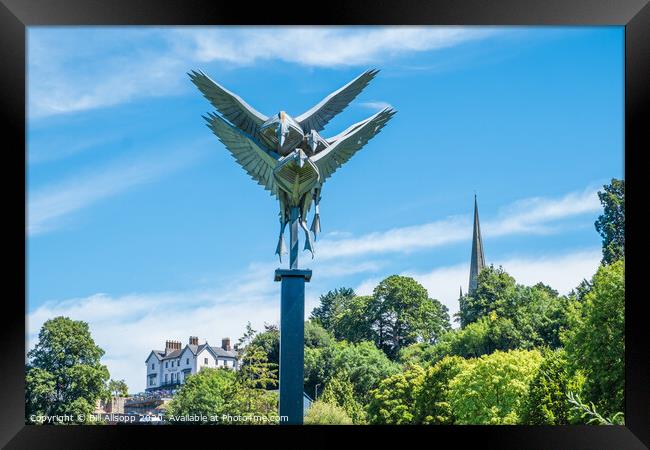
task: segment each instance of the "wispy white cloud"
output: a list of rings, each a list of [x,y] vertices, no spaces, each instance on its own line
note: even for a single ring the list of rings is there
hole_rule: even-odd
[[[202,63],[217,60],[240,64],[248,64],[275,59],[286,62],[319,67],[354,66],[376,62],[406,53],[436,50],[449,47],[472,40],[480,39],[493,35],[495,30],[481,28],[402,26],[398,27],[290,27],[286,28],[270,27],[260,27],[240,29],[235,32],[225,29],[181,29],[179,35],[189,38],[194,50],[194,58]]]
[[[500,211],[499,219],[485,224],[484,231],[488,236],[498,236],[516,233],[545,233],[554,231],[548,224],[561,219],[597,211],[601,208],[596,189],[589,188],[582,191],[570,193],[558,199],[553,199],[538,197],[529,198],[516,202]]]
[[[116,136],[99,136],[95,135],[84,137],[75,136],[74,140],[69,137],[58,137],[48,136],[36,141],[31,139],[28,144],[27,158],[29,165],[49,162],[62,159],[88,151],[92,151],[105,145],[114,143],[120,139]]]
[[[187,165],[198,159],[202,154],[197,147],[167,153],[157,153],[156,158],[141,156],[132,160],[114,162],[107,166],[80,174],[76,174],[56,184],[42,187],[28,193],[27,210],[27,234],[32,236],[49,231],[61,225],[66,217],[101,200],[121,193],[138,185],[154,181],[163,176]]]
[[[65,72],[61,73],[41,84],[39,79],[30,83],[31,90],[29,96],[32,101],[28,113],[32,118],[52,115],[87,110],[99,107],[105,107],[123,103],[137,97],[150,97],[167,95],[180,85],[180,79],[179,74],[184,74],[186,67],[182,64],[182,60],[165,56],[161,56],[141,61],[131,61],[124,66],[114,67],[108,67],[107,73],[99,77],[95,76],[71,75]]]
[[[562,294],[566,294],[574,288],[584,279],[590,279],[596,271],[600,263],[601,255],[600,249],[590,249],[566,253],[550,255],[513,257],[487,262],[497,266],[501,266],[521,284],[526,285],[533,285],[539,282],[543,282],[557,290]],[[401,275],[411,276],[425,287],[431,297],[436,298],[448,307],[451,316],[459,310],[458,300],[460,287],[466,292],[469,278],[469,263],[437,267],[429,271],[403,271]],[[383,277],[374,276],[361,282],[354,290],[360,295],[369,295]],[[391,275],[387,272],[385,276]]]
[[[350,67],[382,62],[409,53],[437,50],[492,36],[496,33],[494,29],[450,27],[267,27],[183,27],[172,29],[155,29],[139,30],[109,29],[101,37],[86,29],[87,39],[51,32],[30,31],[29,39],[28,94],[30,119],[120,104],[134,99],[178,93],[187,88],[185,72],[194,65],[218,61],[226,63],[231,67],[247,66],[273,60],[313,67]]]
[[[339,239],[324,239],[319,246],[319,258],[325,259],[394,252],[406,253],[465,241],[471,234],[472,221],[470,216],[454,216],[425,224],[391,229],[386,231],[370,233],[362,236]],[[502,209],[495,219],[480,222],[484,237],[497,237],[516,234],[545,234],[555,232],[558,221],[588,213],[593,213],[599,210],[600,206],[596,190],[590,189],[578,192],[573,192],[559,198],[546,198],[536,197],[519,201]]]
[[[390,103],[382,101],[370,101],[368,102],[363,102],[359,103],[359,106],[373,110],[378,110],[376,111],[382,110],[393,106]]]

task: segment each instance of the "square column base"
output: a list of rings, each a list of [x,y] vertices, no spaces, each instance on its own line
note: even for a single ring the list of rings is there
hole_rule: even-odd
[[[281,419],[280,424],[298,425],[303,423],[304,410],[303,406],[304,398],[304,285],[311,280],[311,270],[286,269],[276,269],[274,281],[281,281],[280,347],[279,382],[279,412]]]

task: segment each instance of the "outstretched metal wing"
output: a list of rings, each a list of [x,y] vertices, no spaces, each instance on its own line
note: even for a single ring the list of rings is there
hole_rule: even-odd
[[[228,123],[218,115],[210,112],[207,116],[202,117],[207,121],[207,125],[232,154],[236,160],[257,183],[261,185],[273,195],[278,195],[278,187],[273,175],[273,171],[277,164],[280,155],[273,152],[265,150],[251,138],[240,131]]]
[[[377,135],[390,119],[397,112],[391,108],[386,108],[373,116],[352,126],[332,140],[327,140],[332,144],[321,152],[316,154],[311,158],[318,168],[321,176],[321,184],[335,172],[335,171],[345,163],[372,138]]]
[[[254,109],[241,98],[218,84],[201,71],[191,71],[189,74],[191,80],[216,109],[229,121],[234,125],[251,136],[256,136],[259,128],[268,118]]]
[[[370,69],[365,72],[338,90],[329,95],[311,109],[296,118],[296,120],[301,126],[304,132],[308,133],[312,130],[321,131],[329,121],[343,110],[367,85],[375,76],[380,71],[376,69]]]

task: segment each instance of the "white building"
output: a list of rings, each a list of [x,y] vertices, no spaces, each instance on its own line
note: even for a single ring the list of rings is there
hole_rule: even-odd
[[[198,337],[191,336],[187,345],[183,348],[180,341],[166,341],[164,350],[152,350],[146,360],[146,390],[167,389],[172,389],[183,383],[186,377],[199,371],[204,367],[218,368],[223,367],[237,369],[237,352],[231,347],[230,338],[223,338],[221,347],[210,346],[207,341],[199,346]]]

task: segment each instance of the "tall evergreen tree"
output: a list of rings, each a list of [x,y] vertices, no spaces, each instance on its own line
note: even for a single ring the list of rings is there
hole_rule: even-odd
[[[625,237],[625,181],[612,178],[610,185],[603,186],[604,190],[597,193],[604,210],[603,214],[599,216],[595,224],[596,229],[600,234],[602,238],[603,255],[602,264],[610,264],[624,257]]]
[[[310,319],[315,321],[327,330],[332,332],[333,320],[339,307],[347,300],[355,296],[353,289],[344,287],[329,291],[325,294],[320,296],[320,303],[318,307],[314,308],[310,316]]]

